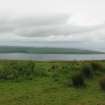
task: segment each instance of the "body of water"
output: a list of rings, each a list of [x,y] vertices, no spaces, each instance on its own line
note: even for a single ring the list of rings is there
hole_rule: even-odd
[[[43,61],[61,61],[59,60],[63,61],[61,60],[66,61],[81,60],[105,60],[105,54],[31,54],[17,53],[0,53],[0,59],[16,60],[28,60]]]

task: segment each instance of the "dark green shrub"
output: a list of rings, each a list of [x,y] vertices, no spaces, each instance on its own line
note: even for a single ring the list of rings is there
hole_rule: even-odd
[[[33,62],[29,61],[30,62],[26,62],[18,63],[16,68],[15,66],[15,69],[17,72],[19,78],[28,79],[32,79],[34,74],[34,70],[35,64]]]
[[[58,66],[56,65],[52,65],[51,69],[54,70],[54,69],[58,69]]]
[[[75,87],[81,87],[85,86],[85,82],[83,77],[81,73],[77,73],[73,75],[72,78],[72,85]]]
[[[99,84],[101,88],[101,89],[105,91],[105,76],[104,76],[100,79]]]
[[[59,81],[60,77],[59,73],[55,72],[52,74],[52,79],[55,81]]]
[[[29,62],[9,62],[6,64],[2,66],[2,69],[0,66],[0,79],[7,80],[14,80],[19,79],[20,81],[20,77],[22,79],[32,79],[34,74],[34,68],[35,64],[33,62],[27,61]]]
[[[18,78],[17,71],[15,70],[10,70],[6,76],[6,79],[9,80],[16,80]]]
[[[5,80],[15,80],[17,78],[17,74],[15,70],[5,67],[1,69],[0,70],[0,79]]]
[[[48,76],[48,73],[45,69],[41,68],[34,68],[33,74],[35,74],[33,75],[37,77],[38,76]]]
[[[99,69],[100,68],[100,64],[95,62],[92,62],[91,64],[94,69]]]
[[[8,73],[6,70],[2,69],[0,71],[0,79],[5,79],[6,81]]]
[[[97,70],[101,72],[101,70],[102,72],[105,68],[101,63],[96,62],[92,62],[91,65],[93,67],[94,71],[98,71]]]
[[[55,69],[56,67],[54,64],[51,68],[51,69]]]
[[[94,73],[93,74],[93,69],[91,65],[89,64],[85,64],[82,68],[81,72],[84,77],[87,78],[92,78]]]

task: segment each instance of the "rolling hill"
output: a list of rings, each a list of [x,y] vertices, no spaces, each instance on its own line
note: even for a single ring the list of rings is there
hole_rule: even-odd
[[[102,54],[103,52],[94,51],[81,49],[69,48],[55,48],[41,47],[24,47],[10,46],[0,46],[0,53],[28,53],[43,54]]]

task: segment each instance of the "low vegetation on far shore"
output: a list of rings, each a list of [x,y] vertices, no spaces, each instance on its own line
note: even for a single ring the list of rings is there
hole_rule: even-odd
[[[58,48],[54,47],[56,48],[52,47],[53,48],[49,47],[26,47],[12,46],[0,46],[0,53],[18,53],[33,54],[105,54],[105,52],[99,51],[89,50],[83,49],[69,48]]]
[[[68,62],[64,61],[43,62],[29,61],[19,61],[1,60],[0,63],[0,105],[105,105],[105,99],[104,101],[105,95],[105,61],[72,61]]]

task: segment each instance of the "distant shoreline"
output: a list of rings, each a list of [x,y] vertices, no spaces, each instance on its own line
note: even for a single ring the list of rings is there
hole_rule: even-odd
[[[34,54],[105,54],[105,52],[97,51],[83,49],[69,48],[55,48],[41,47],[26,47],[12,46],[0,46],[0,53],[19,53]]]
[[[97,60],[97,61],[101,60],[105,60],[105,54],[34,54],[20,53],[0,53],[0,60],[3,60],[1,59],[6,60],[25,60],[40,61],[89,61],[87,60],[93,61]]]

